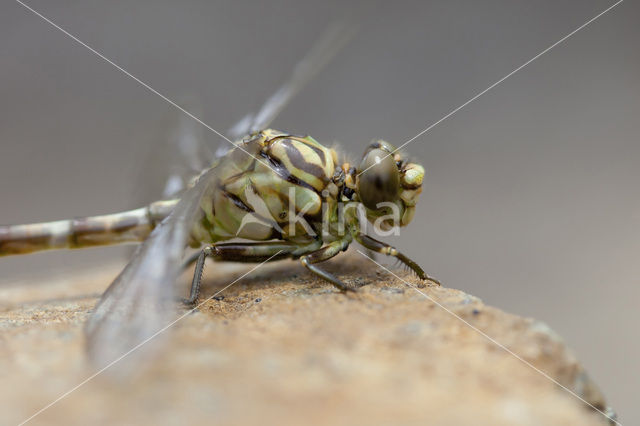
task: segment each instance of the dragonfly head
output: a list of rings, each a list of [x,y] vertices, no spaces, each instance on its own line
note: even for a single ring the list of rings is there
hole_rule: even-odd
[[[425,172],[421,165],[407,161],[400,152],[396,152],[396,147],[384,141],[377,141],[368,147],[357,170],[356,185],[356,191],[359,199],[365,207],[368,219],[373,222],[378,221],[384,229],[388,229],[397,224],[405,227],[413,218],[417,201],[422,189],[422,184]],[[384,217],[382,221],[378,220]]]

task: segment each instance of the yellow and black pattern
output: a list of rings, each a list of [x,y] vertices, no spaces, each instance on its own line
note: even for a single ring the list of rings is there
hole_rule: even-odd
[[[218,164],[219,187],[204,202],[205,221],[196,225],[192,237],[195,242],[215,242],[237,237],[259,241],[273,239],[308,239],[308,231],[299,225],[289,226],[291,215],[302,214],[310,225],[321,221],[323,192],[331,182],[336,168],[336,151],[325,147],[310,137],[295,136],[272,130],[266,130],[257,134],[241,146],[263,161],[247,156],[235,158],[237,153],[232,151],[229,155],[231,161],[224,161]],[[239,165],[234,159],[241,161]]]

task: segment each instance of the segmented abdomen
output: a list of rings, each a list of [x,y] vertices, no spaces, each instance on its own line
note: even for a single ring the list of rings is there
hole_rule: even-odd
[[[51,222],[17,225],[0,225],[0,256],[31,253],[37,251],[53,249],[69,249],[143,241],[157,224],[170,213],[178,200],[155,202],[146,207],[129,211],[105,215],[79,218]]]

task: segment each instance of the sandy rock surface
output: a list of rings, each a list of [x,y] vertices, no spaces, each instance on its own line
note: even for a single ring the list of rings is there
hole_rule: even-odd
[[[297,263],[285,261],[260,268],[225,291],[221,300],[210,300],[172,327],[154,361],[141,361],[146,368],[137,373],[109,374],[111,369],[85,382],[95,371],[84,356],[82,326],[99,295],[118,272],[114,270],[58,281],[0,289],[0,425],[19,424],[76,386],[83,384],[27,423],[76,425],[97,424],[360,424],[503,425],[607,425],[607,419],[481,334],[478,329],[596,406],[604,408],[603,398],[561,339],[540,321],[518,317],[484,305],[480,300],[461,291],[422,283],[408,273],[393,270],[403,279],[420,287],[416,290],[356,254],[341,256],[326,267],[352,285],[361,287],[357,293],[345,295],[307,273]],[[210,265],[201,301],[229,283],[249,267]]]

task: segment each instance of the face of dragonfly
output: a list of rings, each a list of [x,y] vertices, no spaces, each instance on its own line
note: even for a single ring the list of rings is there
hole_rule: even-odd
[[[407,161],[400,152],[393,152],[397,149],[386,141],[377,141],[368,147],[358,168],[356,183],[358,197],[366,209],[367,217],[372,223],[384,216],[389,218],[378,222],[385,229],[389,229],[395,225],[406,226],[413,218],[417,201],[422,190],[422,184],[425,171],[421,165]]]

